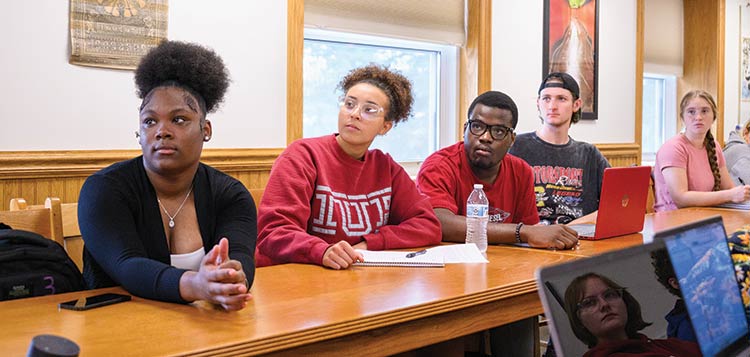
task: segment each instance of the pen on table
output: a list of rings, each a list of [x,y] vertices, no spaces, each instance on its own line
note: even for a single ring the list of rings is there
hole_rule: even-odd
[[[743,182],[742,178],[738,177],[738,181],[743,185],[746,185],[744,181]]]
[[[428,250],[425,249],[415,252],[408,253],[406,256],[406,258],[413,258],[419,255],[425,254],[427,251]]]

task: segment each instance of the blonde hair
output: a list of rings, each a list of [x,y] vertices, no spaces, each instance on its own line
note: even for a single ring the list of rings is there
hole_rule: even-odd
[[[718,165],[718,161],[714,136],[709,128],[704,139],[704,145],[706,149],[708,159],[714,179],[713,191],[717,191],[720,190],[721,176]],[[717,117],[717,106],[711,94],[702,90],[692,90],[684,95],[680,104],[680,117],[684,122],[684,111],[689,101],[696,98],[702,98],[710,105],[713,115],[713,120],[715,121]]]

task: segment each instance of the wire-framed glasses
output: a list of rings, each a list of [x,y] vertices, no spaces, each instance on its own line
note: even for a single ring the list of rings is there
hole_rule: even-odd
[[[622,298],[624,290],[621,288],[617,289],[613,288],[609,288],[600,294],[593,296],[589,296],[581,300],[577,305],[578,311],[586,313],[593,311],[599,308],[600,301],[603,300],[608,303],[612,303]]]
[[[351,114],[359,110],[360,116],[364,119],[368,120],[377,118],[381,112],[385,112],[383,108],[376,104],[368,102],[360,103],[355,99],[347,97],[342,99],[340,103],[341,110],[347,114]]]
[[[503,140],[514,129],[501,125],[490,125],[478,120],[472,119],[467,122],[470,132],[474,135],[480,137],[488,130],[489,130],[491,137],[495,140]]]

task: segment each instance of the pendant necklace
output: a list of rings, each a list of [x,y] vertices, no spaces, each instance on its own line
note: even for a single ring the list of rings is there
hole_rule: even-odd
[[[174,228],[175,224],[174,220],[178,214],[179,214],[191,193],[193,188],[192,184],[187,194],[181,204],[177,210],[174,215],[170,215],[170,214],[157,196],[157,201],[169,219],[169,221],[168,225],[170,229]]]

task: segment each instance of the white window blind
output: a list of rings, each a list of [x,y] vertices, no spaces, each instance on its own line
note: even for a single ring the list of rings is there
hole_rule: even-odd
[[[304,4],[305,27],[338,31],[440,43],[461,46],[465,41],[465,0],[431,0],[427,1],[409,0],[306,0]]]

